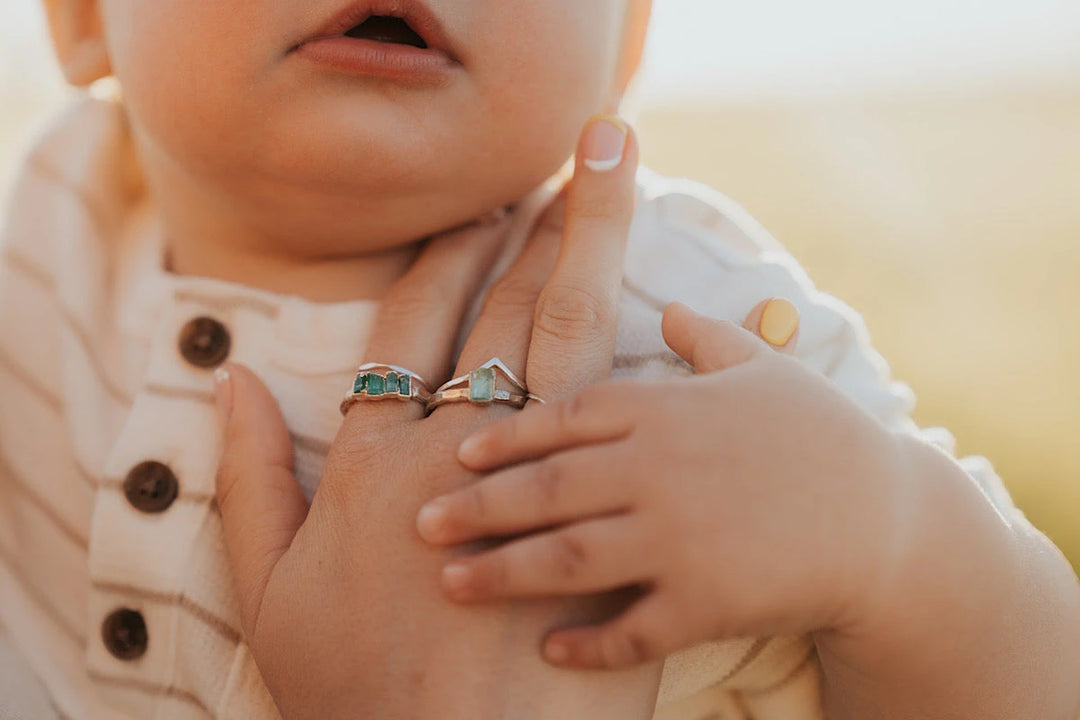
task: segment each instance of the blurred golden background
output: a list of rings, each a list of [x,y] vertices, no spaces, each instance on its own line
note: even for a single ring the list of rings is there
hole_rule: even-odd
[[[919,423],[946,426],[957,436],[962,454],[985,454],[993,461],[1025,513],[1080,565],[1080,157],[1080,4],[1049,0],[910,0],[901,8],[869,7],[860,0],[761,0],[741,5],[713,0],[656,0],[656,17],[638,115],[646,162],[661,172],[702,180],[740,201],[800,259],[821,288],[840,297],[864,314],[877,346],[919,397]],[[61,103],[65,94],[49,55],[37,2],[16,0],[0,31],[0,187],[5,187],[19,152],[41,121]]]

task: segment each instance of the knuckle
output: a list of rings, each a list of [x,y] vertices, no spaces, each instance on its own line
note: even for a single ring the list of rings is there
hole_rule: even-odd
[[[512,272],[499,280],[489,291],[484,303],[484,309],[489,310],[493,308],[508,308],[512,309],[531,308],[536,301],[539,289],[531,279],[524,277],[519,273]]]
[[[431,313],[432,309],[445,305],[445,300],[452,288],[443,280],[436,279],[431,282],[400,289],[387,299],[382,308],[383,318],[387,320],[387,324],[394,327],[399,327],[403,324]]]
[[[552,285],[544,289],[537,302],[534,323],[536,330],[560,340],[596,340],[611,323],[615,315],[615,308],[613,300],[591,290],[571,285]]]
[[[580,576],[588,561],[588,552],[586,544],[581,538],[570,533],[560,533],[552,536],[552,546],[551,550],[553,569],[559,577],[565,580],[572,580]]]
[[[613,668],[621,668],[635,665],[645,661],[649,658],[650,643],[642,632],[636,628],[615,628],[601,637],[599,654],[606,667]]]
[[[538,498],[541,508],[550,512],[555,510],[560,506],[564,477],[564,473],[557,463],[549,460],[537,465],[536,483]]]
[[[511,589],[509,565],[508,559],[503,552],[495,551],[477,561],[473,568],[474,574],[474,586],[476,590],[485,595],[497,594]]]
[[[474,522],[481,522],[487,519],[490,511],[490,505],[483,485],[476,485],[467,489],[464,493],[464,498],[462,504],[462,513],[463,519],[467,519]]]
[[[215,487],[217,502],[222,511],[226,511],[231,497],[240,480],[240,476],[230,451],[226,450],[217,469],[215,477]]]
[[[596,394],[588,391],[573,394],[559,403],[555,417],[556,426],[559,433],[566,435],[574,435],[584,422],[590,405],[596,398]]]
[[[568,216],[573,219],[590,221],[605,220],[620,216],[626,212],[627,201],[618,193],[596,193],[585,195],[579,195],[573,199],[569,206]]]

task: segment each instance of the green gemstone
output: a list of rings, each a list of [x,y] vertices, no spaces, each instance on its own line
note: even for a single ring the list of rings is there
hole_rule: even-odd
[[[491,402],[494,397],[496,376],[494,368],[481,368],[470,373],[470,394],[469,399],[473,402]]]
[[[399,390],[399,375],[395,372],[390,372],[385,376],[384,394],[397,394]]]
[[[399,378],[399,394],[404,397],[410,397],[411,393],[411,376],[404,375]]]
[[[375,397],[383,395],[385,388],[385,382],[383,377],[375,374],[370,374],[367,381],[367,392],[368,396]]]
[[[363,393],[367,386],[368,373],[362,373],[357,376],[354,383],[353,392],[357,394]]]

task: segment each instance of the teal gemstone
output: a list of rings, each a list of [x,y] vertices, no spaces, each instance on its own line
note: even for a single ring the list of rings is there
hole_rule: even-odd
[[[367,386],[368,373],[361,373],[356,377],[353,388],[353,393],[358,394],[363,393]]]
[[[404,375],[399,378],[398,390],[400,395],[404,397],[409,397],[411,394],[411,376]]]
[[[397,394],[399,390],[399,375],[395,372],[389,372],[385,378],[384,390],[385,394]]]
[[[491,402],[494,397],[496,376],[494,368],[481,368],[470,373],[470,394],[469,399],[473,402]]]
[[[384,378],[375,374],[370,374],[367,381],[367,395],[373,397],[377,397],[384,394],[385,386]]]

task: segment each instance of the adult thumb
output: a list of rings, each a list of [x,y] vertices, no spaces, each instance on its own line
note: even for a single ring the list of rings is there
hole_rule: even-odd
[[[277,562],[290,546],[307,513],[308,505],[295,478],[293,469],[294,457],[291,439],[277,402],[259,378],[249,368],[228,362],[215,372],[215,391],[223,435],[223,447],[216,478],[216,498],[222,516],[227,551],[233,571],[245,633],[253,635],[265,591]]]

